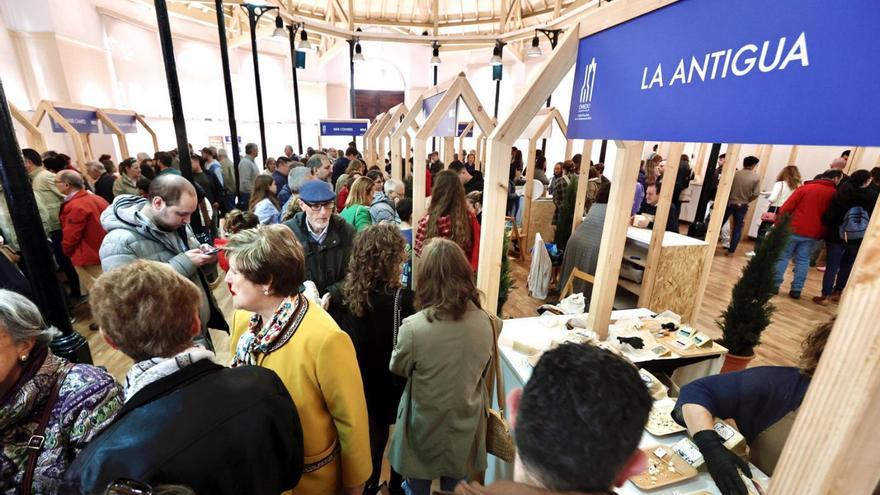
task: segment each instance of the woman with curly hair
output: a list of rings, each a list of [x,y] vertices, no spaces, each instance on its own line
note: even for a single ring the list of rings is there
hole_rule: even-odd
[[[406,242],[397,226],[390,224],[370,226],[357,235],[352,249],[348,272],[342,284],[342,301],[331,300],[330,312],[342,329],[350,335],[355,348],[363,382],[369,419],[373,470],[365,493],[377,493],[384,451],[389,436],[389,426],[395,423],[398,405],[405,382],[391,374],[388,366],[395,343],[396,329],[400,322],[414,313],[412,292],[401,285],[402,264],[407,260]],[[394,489],[399,486],[403,479],[392,469],[390,486]]]
[[[345,206],[339,215],[353,226],[359,232],[372,225],[372,219],[369,212],[369,208],[373,198],[373,181],[366,177],[359,177],[351,187],[351,191],[346,200]]]
[[[445,170],[436,174],[432,187],[431,202],[428,212],[418,223],[414,245],[414,252],[416,257],[420,257],[423,246],[432,238],[439,237],[451,240],[461,247],[474,271],[477,270],[479,250],[480,226],[475,214],[468,206],[465,191],[457,173],[450,170]]]

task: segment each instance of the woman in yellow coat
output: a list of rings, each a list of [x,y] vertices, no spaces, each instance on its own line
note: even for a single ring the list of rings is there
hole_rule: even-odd
[[[231,237],[225,247],[230,266],[226,279],[232,293],[234,307],[246,311],[237,311],[233,318],[233,334],[231,340],[232,366],[259,365],[276,371],[296,404],[303,428],[305,463],[302,479],[292,493],[305,495],[332,494],[360,495],[372,471],[368,420],[361,378],[353,345],[349,337],[321,307],[299,294],[298,289],[304,278],[303,252],[290,229],[279,224],[243,231]]]

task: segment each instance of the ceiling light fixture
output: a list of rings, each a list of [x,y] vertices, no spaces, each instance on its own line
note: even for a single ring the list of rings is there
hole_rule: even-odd
[[[302,30],[300,34],[300,38],[299,51],[310,51],[314,48],[308,39],[308,35],[303,24]]]
[[[362,48],[358,39],[355,43],[354,54],[352,58],[353,62],[361,62],[365,61],[365,59],[362,53]]]
[[[542,52],[540,46],[540,44],[537,32],[532,39],[531,43],[531,47],[527,50],[527,57],[532,58],[536,58],[542,56]]]
[[[277,15],[275,21],[275,28],[273,32],[273,37],[287,37],[287,34],[284,28],[284,24],[282,19],[280,15]]]
[[[439,49],[440,45],[436,40],[432,44],[432,56],[430,60],[431,65],[436,67],[442,64],[441,60],[439,56]]]
[[[497,44],[493,50],[493,55],[490,60],[490,64],[494,66],[502,65],[501,53],[501,49]]]

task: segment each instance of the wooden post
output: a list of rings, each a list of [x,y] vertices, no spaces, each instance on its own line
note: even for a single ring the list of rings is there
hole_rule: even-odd
[[[776,494],[820,495],[832,493],[863,494],[874,493],[880,479],[880,432],[877,425],[880,418],[880,362],[880,322],[872,310],[880,299],[880,215],[872,215],[865,239],[862,244],[841,302],[837,319],[772,479],[769,493]]]
[[[594,285],[591,295],[587,326],[599,335],[600,340],[606,340],[608,333],[608,327],[616,291],[633,199],[640,168],[641,154],[644,145],[644,141],[615,141],[617,148],[614,170],[614,180],[611,184],[611,189],[603,226],[602,242],[600,247]]]
[[[399,124],[396,130],[393,131],[390,138],[390,145],[392,153],[392,177],[396,179],[401,179],[410,172],[405,166],[402,171],[400,168],[401,158],[404,154],[401,148],[403,139],[406,141],[406,149],[405,154],[408,163],[411,153],[411,144],[408,132],[411,127],[418,129],[415,119],[421,111],[423,96],[419,96]]]
[[[96,113],[97,115],[104,125],[108,127],[113,133],[117,139],[120,151],[121,157],[120,161],[131,156],[128,149],[127,142],[125,134],[109,116],[109,115],[99,108]]]
[[[696,161],[696,165],[694,173],[702,177],[703,171],[705,170],[706,160],[706,152],[709,146],[705,143],[700,143]],[[705,177],[703,177],[703,184],[705,184]]]
[[[853,148],[847,161],[846,172],[848,175],[859,168],[860,164],[863,159],[864,153],[864,147],[858,146]]]
[[[28,146],[43,154],[47,149],[46,144],[41,132],[37,126],[35,126],[27,116],[16,107],[7,101],[8,107],[9,107],[13,117],[17,121],[26,129]]]
[[[403,163],[403,173],[400,172],[401,163],[398,156],[397,165],[398,170],[395,174],[394,169],[395,165],[392,163],[392,169],[393,177],[403,180],[404,176],[408,177],[412,173],[411,169],[407,167],[412,156],[412,139],[408,132],[404,132],[404,140],[406,148],[405,153],[405,163]]]
[[[660,261],[660,255],[669,215],[674,197],[675,184],[680,163],[680,159],[685,143],[675,142],[668,145],[669,158],[663,174],[665,184],[661,189],[655,215],[653,227],[638,302],[639,307],[648,307],[652,297],[655,283],[657,267]],[[668,308],[649,308],[658,311],[663,311]]]
[[[582,165],[586,164],[586,166],[581,166],[576,194],[571,233],[575,232],[583,220],[583,212],[585,207],[585,203],[587,187],[587,182],[589,179],[589,163],[594,140],[590,139],[586,139],[583,144],[582,155]],[[557,194],[556,190],[553,195]]]
[[[706,252],[706,257],[703,261],[703,266],[697,291],[691,322],[697,322],[703,298],[707,285],[713,259],[715,255],[715,251],[723,220],[723,215],[727,205],[734,175],[736,171],[741,145],[737,144],[729,144],[726,153],[726,160],[720,177],[712,212],[705,239],[708,245]]]
[[[84,145],[79,133],[55,108],[53,102],[43,100],[38,106],[32,118],[32,122],[35,127],[39,127],[40,123],[45,115],[47,114],[65,130],[69,134],[74,147],[74,153],[79,170],[84,177],[87,176],[87,170],[85,164],[87,160]]]
[[[152,128],[146,121],[142,115],[135,113],[135,118],[141,125],[151,136],[152,142],[153,142],[154,152],[158,152],[159,150],[157,135],[155,131]],[[237,137],[231,137],[231,139],[235,139]]]
[[[443,162],[446,169],[449,165],[453,160],[454,156],[454,144],[455,136],[447,136],[442,138],[443,144]]]
[[[466,162],[466,156],[467,156],[465,148],[464,143],[465,138],[469,132],[471,132],[474,126],[474,121],[470,121],[464,129],[459,136],[459,153],[461,162]]]
[[[787,163],[787,165],[796,165],[799,150],[799,146],[797,145],[793,145],[791,149]]]
[[[532,209],[534,181],[534,172],[536,160],[536,148],[537,142],[541,137],[554,122],[558,125],[563,135],[567,135],[567,126],[559,110],[554,107],[549,109],[544,117],[542,122],[531,137],[529,135],[529,144],[526,164],[526,181],[524,195],[523,225],[522,230],[523,236],[529,243],[535,234],[530,231],[531,209]],[[572,140],[566,140],[565,156],[567,157],[571,154]],[[524,253],[524,257],[527,261],[530,257]]]
[[[758,164],[756,172],[759,176],[761,188],[763,189],[763,184],[769,165],[770,157],[773,147],[774,146],[768,144],[766,145],[760,145],[758,151],[759,164]],[[750,203],[748,211],[744,221],[743,232],[743,236],[747,236],[754,217],[756,213],[757,205],[758,201],[756,200]]]

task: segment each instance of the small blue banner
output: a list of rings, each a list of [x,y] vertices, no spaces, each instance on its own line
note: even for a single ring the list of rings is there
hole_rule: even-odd
[[[461,137],[462,133],[469,124],[470,123],[464,123],[458,122],[457,136]],[[468,137],[469,138],[474,136],[474,127],[477,127],[474,124],[468,132],[464,137]]]
[[[137,121],[135,115],[119,114],[113,114],[107,113],[107,115],[123,133],[137,133]],[[104,134],[112,134],[112,130],[106,125],[102,125]]]
[[[880,146],[880,98],[876,92],[880,78],[880,37],[877,33],[880,5],[876,0],[849,0],[831,4],[823,0],[683,0],[580,40],[569,117],[569,139],[619,139],[676,142],[710,142],[863,146]]]
[[[99,133],[98,123],[98,119],[96,111],[67,108],[59,107],[55,107],[59,114],[66,120],[80,133]],[[52,130],[56,133],[66,133],[65,129],[53,119],[50,116]]]
[[[432,135],[435,137],[457,137],[457,116],[458,98],[456,102],[447,109],[446,113],[435,129]],[[440,100],[446,92],[444,91],[430,97],[423,99],[422,108],[425,118],[426,118],[433,112]]]
[[[328,121],[322,120],[320,123],[320,136],[363,136],[367,129],[368,123],[365,121],[359,121],[355,122],[349,121]]]

